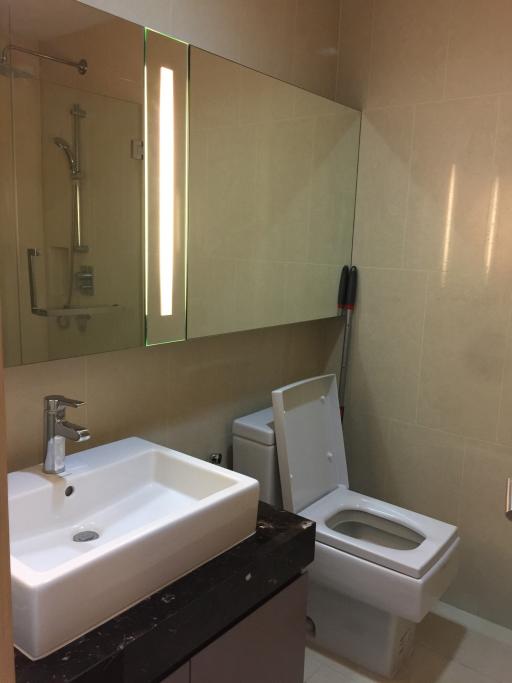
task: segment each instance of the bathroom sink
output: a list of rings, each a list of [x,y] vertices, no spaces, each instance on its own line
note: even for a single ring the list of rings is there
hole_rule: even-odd
[[[256,480],[138,438],[130,438],[84,451],[66,458],[66,471],[61,475],[44,475],[40,466],[14,472],[8,475],[14,636],[15,645],[31,659],[38,659],[57,649],[231,547],[253,533],[255,529],[259,488]]]

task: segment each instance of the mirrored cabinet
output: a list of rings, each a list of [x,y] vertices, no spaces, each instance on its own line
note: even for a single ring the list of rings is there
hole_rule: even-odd
[[[358,159],[360,113],[200,49],[71,0],[0,0],[0,296],[2,307],[5,364],[9,366],[335,316],[341,266],[350,262]]]
[[[18,0],[10,3],[2,1],[0,89],[2,142],[0,150],[3,173],[0,213],[2,217],[0,262],[5,356],[6,365],[36,362],[133,346],[142,344],[143,252],[143,79],[144,35],[143,28],[69,0]]]
[[[352,239],[361,113],[199,49],[192,47],[190,51],[190,131],[187,337],[191,338],[329,317],[337,315],[337,296],[341,267],[351,261]]]

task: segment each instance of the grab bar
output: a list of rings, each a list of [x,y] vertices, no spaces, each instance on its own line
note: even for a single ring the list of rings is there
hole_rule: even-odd
[[[505,515],[508,519],[512,521],[512,478],[509,477],[507,480],[506,492],[505,511]]]
[[[47,316],[48,314],[46,310],[39,307],[37,301],[37,288],[34,270],[34,258],[40,255],[41,253],[38,249],[34,248],[27,249],[28,263],[29,288],[30,294],[31,311],[34,315],[43,316]]]

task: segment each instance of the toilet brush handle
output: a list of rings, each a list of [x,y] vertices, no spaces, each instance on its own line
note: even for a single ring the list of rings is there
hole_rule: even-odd
[[[512,521],[512,478],[509,477],[507,480],[506,493],[505,510],[505,514],[508,519]]]

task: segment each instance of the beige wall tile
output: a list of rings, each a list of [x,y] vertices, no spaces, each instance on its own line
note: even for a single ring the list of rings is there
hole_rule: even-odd
[[[354,259],[356,264],[408,270],[387,271],[368,289],[366,269],[362,268],[345,425],[350,450],[365,457],[368,431],[375,432],[374,424],[401,411],[401,420],[392,422],[387,440],[376,440],[386,463],[386,488],[377,489],[371,464],[361,470],[360,489],[376,490],[392,502],[453,521],[460,500],[461,559],[459,575],[443,599],[511,628],[512,600],[507,573],[511,563],[508,539],[510,530],[503,516],[503,486],[512,461],[508,452],[490,444],[469,445],[464,481],[460,484],[461,438],[473,437],[512,444],[509,415],[512,411],[510,300],[511,284],[512,149],[511,46],[512,5],[504,1],[378,0],[372,21],[370,4],[343,0],[337,98],[352,97],[365,105],[357,197]],[[425,278],[430,271],[426,311],[416,288],[402,287],[395,314],[388,315],[386,278]],[[425,316],[417,415],[413,363],[406,360],[416,354],[419,319]],[[442,666],[434,677],[453,680],[462,673]],[[357,430],[350,424],[356,414],[362,423]]]
[[[173,31],[174,25],[172,19],[172,10],[176,0],[153,0],[149,3],[142,3],[138,0],[79,0],[85,4],[93,6],[97,8],[150,28],[156,29],[173,36]]]
[[[45,395],[58,394],[87,402],[85,359],[80,358],[9,368],[5,369],[5,379],[8,455],[9,470],[20,469],[43,461],[43,399]],[[68,420],[89,427],[89,418],[88,405],[75,410],[68,409]],[[73,450],[73,445],[69,444],[68,450]],[[89,446],[81,444],[77,449]]]
[[[317,0],[313,3],[308,0],[297,0],[297,10],[294,37],[292,72],[292,82],[314,93],[334,99],[336,83],[338,32],[338,25],[340,5],[339,0]]]
[[[228,464],[231,460],[231,432],[233,418],[270,406],[272,389],[302,378],[321,374],[324,370],[329,349],[336,342],[337,330],[327,320],[317,323],[307,323],[286,327],[277,327],[195,340],[170,346],[170,381],[172,388],[169,406],[169,426],[168,445],[203,458],[216,451],[223,452]]]
[[[349,480],[351,489],[379,499],[386,498],[389,459],[391,455],[388,449],[390,420],[363,413],[353,409],[351,403],[345,412],[343,427]]]
[[[512,445],[512,341],[510,323],[507,329],[508,335],[504,365],[503,378],[498,415],[497,441],[504,444]]]
[[[365,269],[360,269],[358,298],[351,355],[351,372],[350,409],[357,412],[407,420],[415,420],[418,385],[426,283],[426,273],[410,271]]]
[[[240,379],[238,365],[248,346],[247,336],[236,334],[194,340],[172,345],[168,349],[170,373],[167,381],[169,388],[166,412],[168,422],[167,445],[195,456],[205,458],[212,452],[222,452],[226,458],[231,438],[231,423],[236,411],[236,386]]]
[[[374,0],[341,0],[341,5],[339,35],[340,46],[338,54],[338,65],[336,95],[336,101],[361,110],[366,103],[371,57],[371,44]]]
[[[363,114],[358,179],[358,197],[356,205],[356,229],[354,235],[354,262],[361,266],[398,267],[402,266],[402,257],[408,192],[414,116],[413,107],[394,107],[386,109],[367,111]]]
[[[464,439],[460,437],[415,425],[391,420],[389,429],[387,446],[388,456],[387,460],[388,466],[385,491],[387,499],[400,506],[449,523],[457,524],[458,518],[464,457]]]
[[[186,41],[192,44],[322,95],[334,98],[336,88],[339,0],[317,0],[313,3],[303,0],[156,0],[142,4],[137,0],[81,0],[88,4]]]
[[[91,434],[91,446],[130,436],[139,436],[162,444],[167,434],[168,405],[171,388],[168,377],[168,355],[167,347],[159,347],[131,349],[126,351],[88,356],[86,360],[88,417]]]
[[[450,276],[445,280],[443,274],[432,274],[429,281],[418,410],[418,421],[424,425],[482,439],[495,440],[496,434],[500,394],[506,345],[506,338],[510,309],[510,292],[501,279],[487,280],[484,275]]]
[[[507,482],[512,464],[512,448],[471,440],[466,441],[466,461],[464,469],[463,485],[459,525],[462,534],[468,542],[475,544],[484,541],[492,547],[512,555],[512,547],[502,542],[511,534],[510,524],[504,513],[504,496]],[[487,561],[486,557],[482,559],[483,563]]]
[[[332,338],[329,342],[328,347],[328,355],[325,367],[325,372],[331,374],[336,374],[339,380],[342,352],[343,336],[343,332],[345,328],[345,319],[340,316],[340,317],[327,321]]]
[[[244,353],[240,355],[237,362],[238,380],[236,386],[236,405],[237,417],[255,410],[268,407],[271,403],[271,391],[285,384],[288,379],[285,375],[287,369],[300,373],[304,372],[313,374],[317,371],[319,362],[323,367],[327,344],[315,356],[316,367],[310,367],[311,359],[307,357],[307,349],[312,342],[308,323],[297,327],[296,332],[302,337],[301,344],[295,344],[293,350],[290,347],[290,336],[289,328],[285,326],[262,329],[244,335]],[[322,332],[328,329],[327,321],[321,321]],[[294,357],[289,359],[289,365],[287,365],[287,356],[290,352]]]
[[[450,25],[451,31],[448,55],[446,97],[465,97],[493,93],[510,89],[512,82],[512,45],[510,39],[510,32],[512,28],[512,5],[506,0],[454,0]]]
[[[238,0],[182,0],[174,3],[172,18],[173,23],[172,34],[184,40],[207,50],[236,61],[240,61],[243,37],[239,31],[242,11],[245,3]]]
[[[242,5],[239,31],[244,37],[241,44],[240,61],[244,64],[264,73],[285,81],[290,82],[292,77],[293,40],[293,31],[289,28],[294,26],[296,11],[296,0],[260,0],[256,3],[251,0],[243,0],[239,3]]]
[[[492,219],[491,203],[495,173],[493,161],[497,119],[498,103],[497,98],[485,97],[423,105],[416,109],[411,185],[407,222],[406,267],[427,268],[481,273],[485,268],[486,243],[489,235],[489,223]]]
[[[418,102],[442,98],[443,93],[447,44],[448,40],[448,21],[449,4],[444,0],[386,0],[375,3],[375,9],[369,87],[367,101],[369,107]]]
[[[309,377],[324,374],[330,351],[337,343],[339,331],[339,321],[335,318],[301,323],[286,327],[286,340],[283,364],[283,385]]]
[[[459,526],[461,535],[470,558],[469,566],[462,566],[462,577],[467,573],[471,576],[474,593],[480,596],[478,615],[504,625],[509,623],[512,606],[512,592],[510,588],[509,573],[512,556],[512,548],[508,540],[511,533],[509,520],[505,517],[503,505],[506,480],[510,473],[512,465],[512,451],[507,448],[481,442],[468,441],[466,445],[466,460],[463,480]]]
[[[479,550],[467,543],[463,536],[459,548],[460,555],[459,560],[459,569],[455,580],[448,589],[443,597],[444,601],[472,614],[479,614],[482,603],[485,603],[486,599],[485,591],[482,591],[482,578],[481,571],[475,566],[475,557]]]
[[[510,265],[512,249],[512,232],[510,228],[512,217],[512,96],[509,92],[499,96],[498,122],[495,149],[494,174],[490,208],[487,223],[487,232],[484,256],[486,273],[498,273],[506,277],[510,276],[511,270]]]
[[[68,453],[129,436],[139,436],[205,459],[213,452],[223,452],[225,464],[231,463],[232,419],[270,405],[272,389],[302,378],[322,373],[338,338],[338,326],[327,320],[285,327],[278,327],[206,338],[146,349],[135,349],[42,364],[11,368],[6,371],[6,387],[10,469],[17,469],[41,462],[43,396],[52,393],[60,393],[87,401],[85,407],[69,412],[69,419],[86,426],[91,432],[91,441],[77,446],[68,443]]]

